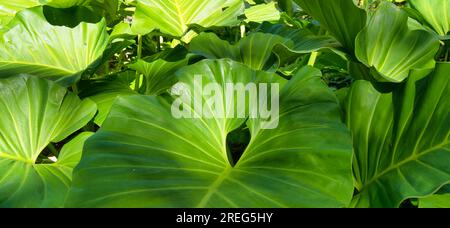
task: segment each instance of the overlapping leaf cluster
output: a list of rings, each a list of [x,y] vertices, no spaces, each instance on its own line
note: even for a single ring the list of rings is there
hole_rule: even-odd
[[[449,207],[450,159],[450,69],[449,58],[450,2],[445,0],[369,1],[337,0],[94,0],[22,0],[0,2],[0,207],[400,207]],[[177,97],[171,86],[180,82],[192,89],[198,86],[193,77],[199,75],[204,83],[278,83],[280,87],[280,115],[277,129],[264,129],[262,119],[215,116],[191,119],[178,119],[172,116],[171,104]],[[238,103],[235,97],[224,97],[215,107]],[[190,111],[209,98],[201,95],[201,100],[184,104]]]

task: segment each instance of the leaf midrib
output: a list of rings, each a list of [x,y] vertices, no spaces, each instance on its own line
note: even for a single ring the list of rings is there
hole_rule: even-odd
[[[34,165],[34,161],[33,161],[30,159],[25,158],[21,157],[14,156],[4,153],[0,152],[0,159],[3,158],[1,159],[6,159],[11,160],[17,162],[21,162],[29,164]]]
[[[218,190],[218,189],[225,180],[227,179],[233,168],[231,166],[227,166],[224,170],[213,183],[209,187],[207,192],[196,207],[197,208],[204,208],[210,200],[214,193],[215,194]]]
[[[180,24],[180,26],[182,33],[187,29],[187,26],[184,17],[183,19],[184,15],[181,9],[180,5],[179,0],[174,0],[174,4],[176,7],[176,8],[178,15],[179,19],[178,17]]]

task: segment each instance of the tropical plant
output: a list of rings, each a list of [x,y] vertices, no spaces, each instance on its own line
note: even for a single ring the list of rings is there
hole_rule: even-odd
[[[0,2],[0,207],[231,207],[242,208],[307,207],[395,207],[450,208],[450,82],[449,43],[450,21],[448,0],[378,0],[370,1],[336,0],[27,0]]]

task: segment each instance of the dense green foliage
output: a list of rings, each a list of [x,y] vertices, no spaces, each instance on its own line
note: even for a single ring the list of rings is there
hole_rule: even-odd
[[[0,2],[0,207],[308,207],[450,207],[450,65],[449,60],[450,0],[358,0],[17,0]],[[253,116],[252,95],[232,96],[224,89],[212,91],[221,99],[210,102],[209,85],[246,84],[257,84],[259,93],[266,84],[279,85],[279,94],[271,90],[267,98],[278,101],[269,108],[279,107],[279,115],[266,123],[266,118]],[[172,105],[177,101],[187,112],[198,116],[198,106],[204,115],[193,118],[176,118]],[[229,111],[229,107],[246,110],[241,116],[222,116],[213,110]],[[239,99],[248,101],[249,107],[243,107]],[[276,122],[276,128],[264,127]]]

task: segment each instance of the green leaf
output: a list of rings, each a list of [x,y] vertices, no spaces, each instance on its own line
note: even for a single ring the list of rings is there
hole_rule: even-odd
[[[194,87],[193,75],[200,75],[204,86],[208,83],[281,83],[280,118],[271,121],[279,121],[278,129],[266,130],[261,128],[263,119],[252,119],[246,123],[252,135],[250,144],[236,164],[229,159],[226,143],[227,135],[245,123],[247,118],[197,118],[177,119],[172,116],[170,101],[162,97],[146,96],[133,96],[118,99],[100,131],[87,142],[82,161],[74,173],[74,184],[66,205],[72,207],[342,207],[347,206],[353,193],[353,183],[351,175],[351,141],[347,130],[340,120],[340,113],[335,96],[320,79],[320,71],[309,67],[303,68],[293,80],[284,86],[285,81],[274,74],[253,70],[241,64],[228,60],[206,60],[178,71],[179,80],[189,88]],[[238,102],[231,96],[225,96],[223,103],[217,103],[218,108]],[[195,108],[186,103],[190,110]],[[201,97],[202,103],[208,97]],[[212,107],[207,104],[205,110]]]
[[[278,66],[282,63],[286,62],[287,56],[297,56],[313,52],[325,48],[329,48],[337,45],[336,42],[328,37],[319,37],[315,36],[306,30],[291,30],[281,27],[273,27],[266,30],[266,33],[253,33],[242,39],[237,44],[233,45],[219,38],[213,33],[203,33],[193,39],[190,45],[190,51],[210,59],[215,59],[228,58],[245,64],[255,70],[270,69],[273,65],[277,63],[274,53],[279,57]]]
[[[137,35],[132,32],[130,24],[129,24],[125,22],[121,22],[114,26],[114,27],[110,35],[110,40],[118,39],[119,38],[130,39],[134,39]]]
[[[316,20],[320,22],[320,25],[329,31],[345,48],[350,54],[353,54],[355,47],[355,39],[358,34],[364,27],[366,23],[366,12],[356,6],[352,0],[295,0],[296,3]]]
[[[9,23],[14,17],[16,13],[24,9],[29,8],[40,5],[39,0],[16,0],[12,1],[2,1],[0,4],[0,29],[5,25]]]
[[[424,30],[410,30],[408,27],[408,15],[394,4],[387,2],[383,2],[376,11],[367,26],[357,37],[356,50],[356,55],[359,60],[372,69],[372,73],[377,80],[397,83],[405,80],[409,75],[411,70],[424,70],[423,77],[432,71],[435,65],[434,57],[437,53],[440,45],[438,39],[432,34]]]
[[[255,22],[259,23],[266,22],[275,22],[279,21],[280,17],[280,12],[276,7],[276,6],[275,2],[271,2],[267,4],[260,4],[252,6],[246,9],[244,13],[246,17],[245,23],[246,22]]]
[[[88,133],[82,134],[64,147],[59,156],[58,162],[50,164],[36,164],[37,158],[50,142],[60,142],[79,129],[92,119],[96,112],[96,106],[92,101],[88,100],[81,101],[75,94],[68,93],[66,89],[52,82],[34,77],[20,76],[13,78],[0,80],[0,174],[0,207],[61,207],[63,203],[71,182],[71,172],[81,155],[82,144],[89,137]]]
[[[195,24],[203,27],[222,26],[228,26],[239,25],[238,16],[242,15],[244,10],[244,5],[242,0],[155,0],[138,0],[132,28],[135,33],[146,34],[158,29],[163,33],[171,36],[180,37],[186,33],[191,25]]]
[[[450,167],[448,163],[450,156],[450,115],[448,111],[450,107],[450,103],[447,98],[450,94],[450,86],[448,74],[450,70],[450,63],[440,63],[431,75],[424,79],[417,81],[417,77],[413,74],[406,83],[393,88],[392,92],[388,91],[380,92],[367,81],[359,81],[354,84],[348,99],[347,112],[347,123],[353,134],[355,151],[354,166],[355,177],[359,193],[354,200],[353,205],[359,207],[398,207],[403,200],[410,198],[427,196],[433,193],[442,185],[450,182]]]
[[[144,75],[142,86],[140,90],[140,93],[148,95],[159,95],[167,91],[170,87],[174,85],[177,81],[175,74],[177,70],[187,65],[188,65],[191,55],[188,51],[184,46],[179,45],[174,48],[167,49],[156,54],[151,56],[146,57],[138,60],[134,63],[127,66],[130,68]]]
[[[8,77],[23,73],[30,74],[57,81],[64,85],[69,85],[78,79],[86,68],[97,59],[101,57],[108,44],[108,36],[104,21],[94,24],[82,23],[74,28],[70,28],[50,25],[46,20],[44,16],[42,7],[38,7],[32,9],[21,11],[9,25],[11,29],[1,35],[0,40],[0,77]]]
[[[450,208],[450,194],[444,194],[442,195],[434,195],[421,199],[419,199],[419,208]]]
[[[450,208],[450,184],[448,184],[444,186],[437,192],[434,195],[419,199],[419,208]]]
[[[428,25],[436,31],[439,35],[444,36],[450,31],[450,0],[408,0],[408,1],[412,7],[419,12]]]
[[[42,0],[40,1],[49,6],[57,8],[70,8],[76,6],[82,6],[87,8],[91,10],[95,13],[105,17],[108,22],[115,20],[117,16],[116,14],[119,7],[119,0]]]
[[[135,40],[121,39],[117,39],[115,40],[110,42],[109,44],[100,57],[89,65],[83,73],[85,77],[89,78],[95,74],[96,73],[102,74],[98,71],[105,65],[110,63],[111,58],[113,58],[115,54],[120,53],[130,46],[130,45],[135,44]],[[111,74],[111,72],[103,72],[104,75],[105,74]]]
[[[92,5],[98,3],[98,4],[103,3],[107,0],[40,0],[41,3],[44,4],[54,7],[63,8],[69,8],[75,6],[81,6]],[[116,1],[117,0],[112,0],[112,2]]]
[[[288,43],[292,46],[293,42],[277,35],[258,33],[254,33],[240,40],[238,44],[232,45],[226,41],[222,40],[214,33],[201,33],[200,35],[193,39],[190,45],[190,51],[194,53],[205,57],[209,59],[217,59],[228,58],[245,64],[255,70],[260,70],[270,68],[274,63],[273,59],[270,59],[273,53],[272,51],[275,45],[279,44]],[[273,60],[270,63],[269,60]]]

